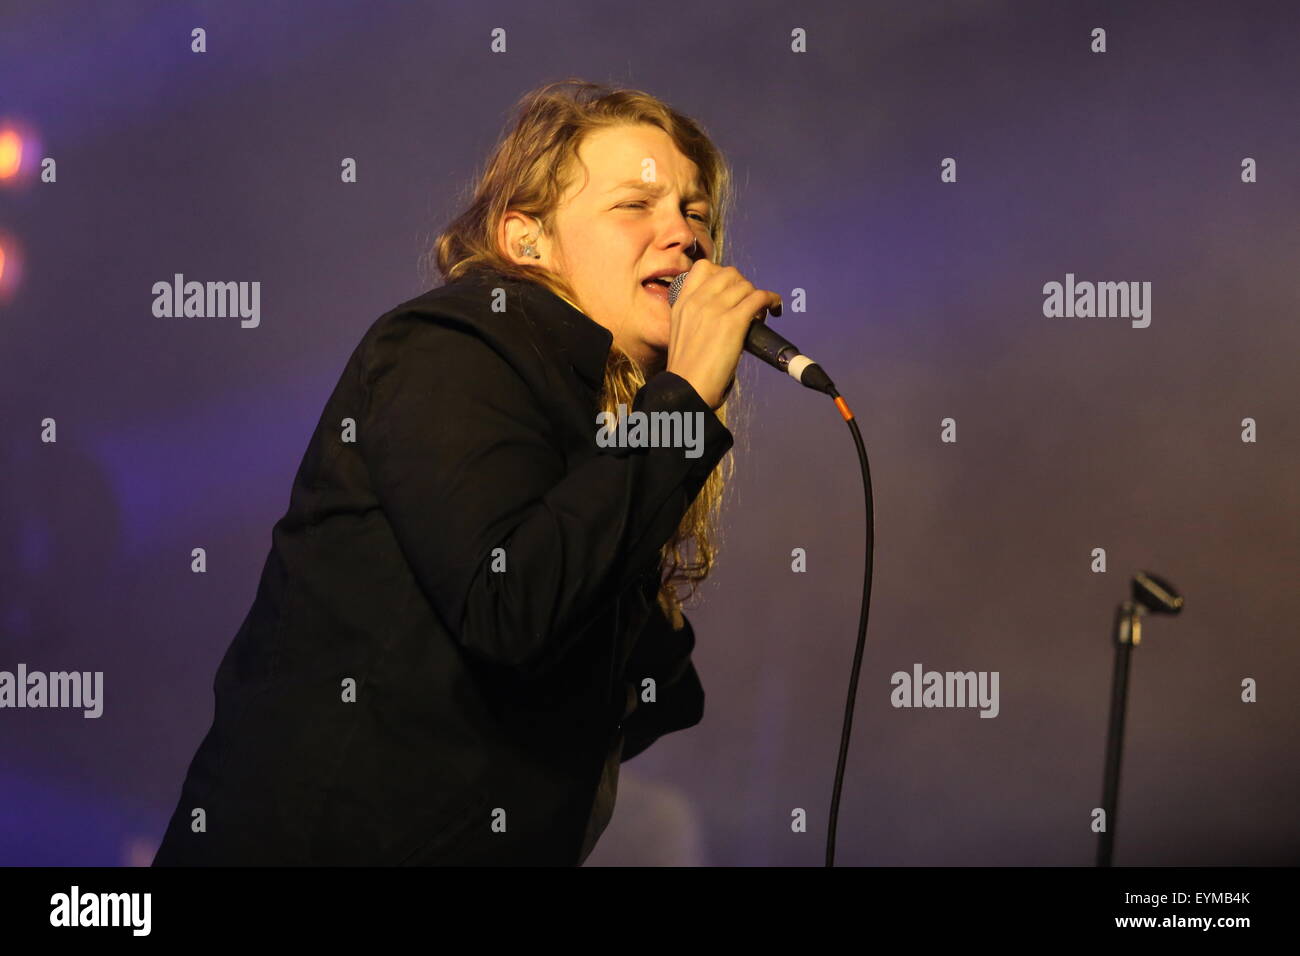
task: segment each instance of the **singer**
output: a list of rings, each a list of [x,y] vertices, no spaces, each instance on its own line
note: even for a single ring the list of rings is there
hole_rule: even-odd
[[[691,656],[696,640],[678,586],[694,591],[714,566],[726,456],[733,442],[726,409],[749,323],[781,299],[720,264],[731,179],[724,159],[698,124],[647,93],[567,80],[528,93],[484,167],[470,204],[437,238],[433,254],[445,284],[381,315],[363,335],[328,401],[296,475],[287,512],[276,524],[254,602],[215,673],[215,718],[191,763],[154,865],[580,865],[612,818],[620,762],[702,719],[704,693]],[[701,455],[689,458],[680,447],[598,447],[596,414],[622,404],[640,411],[702,416]],[[690,272],[671,307],[664,280]]]

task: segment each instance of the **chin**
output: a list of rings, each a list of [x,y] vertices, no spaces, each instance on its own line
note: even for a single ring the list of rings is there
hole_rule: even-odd
[[[666,362],[669,348],[670,337],[667,329],[664,329],[662,334],[657,334],[653,336],[647,336],[644,342],[646,348],[653,351],[656,357]]]

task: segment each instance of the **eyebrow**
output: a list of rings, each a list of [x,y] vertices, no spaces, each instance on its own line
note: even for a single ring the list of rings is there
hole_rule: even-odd
[[[616,185],[609,192],[614,192],[624,189],[635,189],[658,197],[667,191],[665,186],[656,182],[647,182],[640,179],[630,179]],[[685,203],[699,202],[710,203],[709,197],[697,186],[687,195],[682,198]]]

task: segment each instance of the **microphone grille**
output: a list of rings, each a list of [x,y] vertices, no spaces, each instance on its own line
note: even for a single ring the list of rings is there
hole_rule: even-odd
[[[673,279],[669,287],[668,296],[669,305],[674,304],[690,272],[682,272]]]

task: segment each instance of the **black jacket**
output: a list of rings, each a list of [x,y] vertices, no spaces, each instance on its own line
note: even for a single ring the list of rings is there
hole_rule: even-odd
[[[253,605],[215,674],[215,719],[192,762],[154,865],[580,864],[611,815],[619,765],[663,734],[695,725],[703,714],[703,692],[690,656],[695,637],[689,623],[674,632],[656,601],[659,551],[732,441],[731,434],[687,381],[668,371],[654,376],[634,399],[634,410],[704,412],[704,454],[690,459],[681,448],[600,448],[596,412],[612,333],[539,285],[480,272],[415,298],[382,315],[363,336],[329,399],[295,478],[287,513],[277,522]],[[657,701],[641,701],[645,677],[656,679]]]

